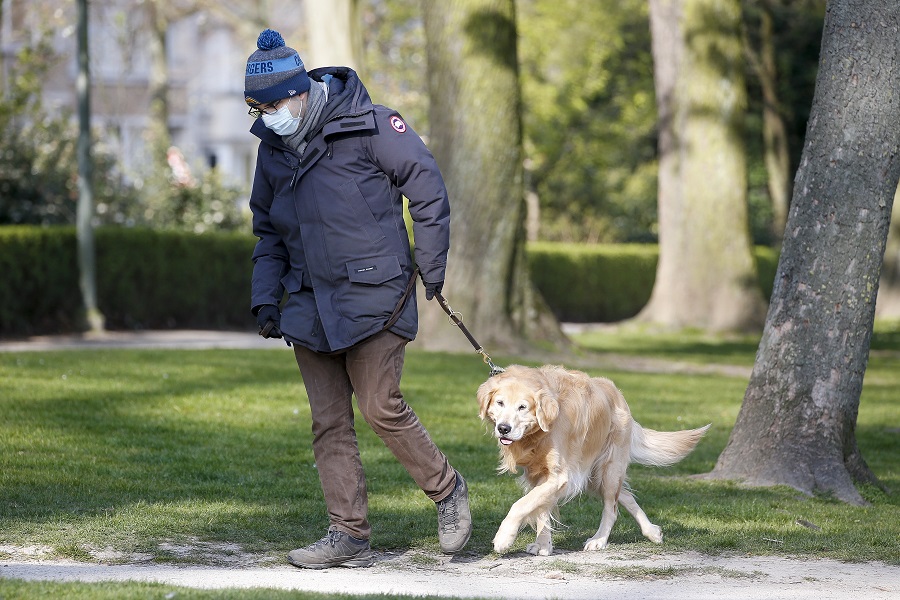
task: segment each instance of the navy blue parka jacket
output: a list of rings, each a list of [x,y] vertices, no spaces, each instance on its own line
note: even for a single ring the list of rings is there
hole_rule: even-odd
[[[312,81],[328,81],[328,98],[315,132],[302,157],[257,119],[250,131],[261,139],[250,200],[254,234],[259,238],[253,254],[251,306],[254,311],[264,304],[279,305],[287,291],[280,327],[287,340],[319,352],[340,351],[382,330],[400,301],[415,268],[403,215],[403,195],[408,199],[413,225],[416,261],[425,282],[444,281],[449,241],[450,210],[447,191],[435,160],[420,138],[394,110],[373,103],[354,70],[340,66],[309,71]],[[413,340],[418,328],[416,300],[413,292],[390,331]]]

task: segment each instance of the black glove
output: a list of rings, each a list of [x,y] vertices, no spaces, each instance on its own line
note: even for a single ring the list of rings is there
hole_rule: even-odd
[[[280,323],[281,315],[279,309],[274,305],[267,304],[261,306],[256,314],[257,320],[259,327],[259,335],[265,338],[282,338],[282,334],[280,330]]]
[[[442,290],[444,282],[443,281],[433,282],[435,283],[424,282],[426,293],[426,300],[431,301],[435,294],[440,294]]]

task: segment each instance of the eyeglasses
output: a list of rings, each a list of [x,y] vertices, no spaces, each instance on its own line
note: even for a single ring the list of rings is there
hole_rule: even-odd
[[[278,104],[283,100],[277,100],[277,101],[264,105],[259,105],[252,107],[248,110],[248,115],[256,119],[261,117],[263,114],[271,115],[276,113],[278,109]]]

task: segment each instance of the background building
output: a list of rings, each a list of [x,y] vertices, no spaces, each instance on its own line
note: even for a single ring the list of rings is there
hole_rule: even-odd
[[[139,184],[153,164],[148,152],[148,142],[154,114],[151,108],[155,90],[165,90],[168,111],[167,128],[172,144],[178,148],[195,176],[212,167],[218,170],[224,183],[244,188],[252,178],[257,142],[247,131],[252,123],[243,100],[244,70],[247,57],[254,50],[256,35],[269,24],[254,1],[239,9],[206,0],[92,0],[89,4],[89,35],[93,126],[98,144],[118,157],[124,175]],[[42,39],[49,42],[57,59],[41,85],[42,108],[50,115],[76,110],[76,30],[75,3],[44,0],[0,0],[0,90],[6,90],[9,77],[17,67],[16,54],[26,45],[36,46]],[[275,26],[290,40],[298,39],[302,12],[299,8],[281,13]]]

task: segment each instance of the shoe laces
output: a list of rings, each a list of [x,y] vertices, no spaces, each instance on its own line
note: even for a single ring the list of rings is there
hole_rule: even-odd
[[[307,548],[310,550],[315,550],[322,546],[329,545],[333,547],[340,541],[343,535],[340,531],[334,530],[329,530],[327,535],[314,543]]]
[[[442,530],[449,532],[456,531],[459,525],[458,512],[458,507],[455,496],[456,489],[454,492],[444,500],[441,501],[438,506],[439,519]]]

